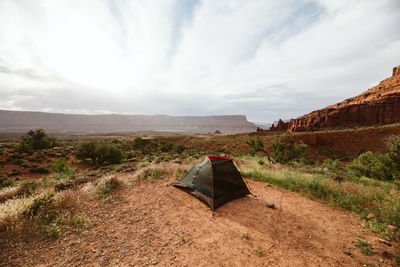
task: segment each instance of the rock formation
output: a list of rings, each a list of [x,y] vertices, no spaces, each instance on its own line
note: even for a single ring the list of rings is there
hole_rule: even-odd
[[[319,130],[341,128],[350,128],[352,127],[395,123],[400,121],[400,65],[392,69],[394,70],[392,76],[382,81],[376,86],[371,88],[358,96],[347,99],[337,104],[329,106],[323,109],[317,110],[295,119],[292,119],[286,123],[280,120],[277,126],[270,127],[272,131],[287,131],[292,132],[314,130]]]

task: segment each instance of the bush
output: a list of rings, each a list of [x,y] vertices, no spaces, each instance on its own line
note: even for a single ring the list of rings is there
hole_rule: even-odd
[[[172,148],[173,152],[177,153],[181,153],[186,150],[186,146],[184,144],[180,143],[175,143]]]
[[[249,152],[249,154],[253,156],[258,152],[262,152],[266,153],[266,152],[264,148],[264,144],[258,136],[254,139],[249,139],[244,142],[250,147]]]
[[[136,138],[135,138],[131,146],[132,149],[141,151],[144,154],[149,154],[157,148],[159,144],[158,143],[155,139],[155,141],[151,141],[150,139],[145,139],[138,137]]]
[[[0,189],[11,186],[15,183],[12,180],[8,179],[9,178],[3,175],[0,175]]]
[[[76,153],[77,158],[81,159],[85,159],[90,158],[93,164],[116,164],[121,163],[125,156],[124,152],[113,144],[108,144],[103,142],[95,141],[90,141],[86,142],[82,142],[79,146]]]
[[[30,130],[25,136],[21,137],[21,139],[18,145],[17,150],[20,152],[29,152],[31,148],[32,149],[44,149],[53,147],[57,144],[57,140],[53,137],[49,137],[43,129],[38,129],[36,130]]]
[[[46,174],[50,173],[50,170],[44,166],[40,165],[39,166],[35,165],[33,166],[28,170],[32,173],[39,173]]]
[[[348,170],[353,173],[357,177],[365,176],[367,177],[379,180],[394,180],[398,172],[398,169],[391,158],[389,154],[375,154],[370,151],[362,153],[357,159],[354,159],[352,163],[347,166]]]
[[[67,223],[70,216],[70,211],[71,207],[64,206],[67,203],[62,203],[62,201],[54,199],[54,193],[52,192],[36,198],[23,214],[26,220],[28,228],[37,234],[42,235],[54,239],[58,238],[62,232],[63,226]]]
[[[295,162],[299,162],[304,161],[307,151],[307,145],[302,143],[293,142],[287,143],[284,142],[283,138],[279,137],[274,137],[271,143],[270,148],[273,150],[270,156],[273,162],[276,163],[287,164]]]
[[[135,149],[139,149],[139,150],[144,148],[150,144],[151,143],[149,139],[145,139],[138,137],[136,138],[135,138],[132,144],[132,148]]]
[[[113,191],[114,191],[121,188],[123,184],[122,183],[120,180],[114,177],[112,177],[112,178],[106,181],[104,185],[100,186],[97,191],[97,196],[102,199],[108,202],[112,202],[112,195]]]
[[[325,159],[323,163],[323,167],[327,169],[326,170],[330,172],[336,173],[338,174],[343,172],[343,166],[342,162],[338,159]]]
[[[165,141],[161,142],[160,150],[163,152],[168,152],[172,150],[174,144],[171,142],[163,142]]]
[[[53,161],[52,161],[50,165],[51,170],[54,172],[61,174],[70,174],[74,172],[74,169],[70,166],[68,165],[64,159],[57,159]]]
[[[32,182],[28,182],[22,183],[20,188],[19,191],[18,195],[24,195],[28,196],[33,194],[39,186],[37,182],[33,181]]]

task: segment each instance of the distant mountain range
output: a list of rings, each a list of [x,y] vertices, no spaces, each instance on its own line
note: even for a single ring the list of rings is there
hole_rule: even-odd
[[[42,128],[51,133],[100,133],[119,132],[142,131],[162,131],[200,133],[205,133],[219,131],[223,133],[236,133],[251,132],[256,130],[256,125],[248,121],[246,116],[240,115],[214,116],[180,116],[158,115],[121,115],[117,114],[99,115],[91,115],[69,114],[39,112],[23,111],[16,111],[0,110],[0,132],[24,132],[33,129]]]

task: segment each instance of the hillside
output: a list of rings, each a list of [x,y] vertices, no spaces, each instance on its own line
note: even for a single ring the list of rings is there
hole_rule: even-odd
[[[49,132],[54,132],[61,133],[65,132],[72,133],[87,133],[135,131],[155,130],[156,131],[170,131],[200,133],[206,133],[218,130],[223,133],[238,133],[255,131],[256,127],[253,123],[247,121],[246,117],[241,115],[215,116],[179,116],[157,115],[120,115],[116,114],[100,115],[88,115],[66,114],[38,112],[0,110],[0,131],[5,132],[25,132],[31,129],[42,128]]]
[[[345,100],[339,103],[327,107],[323,109],[317,110],[287,122],[279,121],[276,126],[272,125],[271,130],[276,131],[284,131],[293,132],[313,130],[319,130],[341,128],[348,128],[360,126],[379,125],[395,123],[400,121],[400,65],[392,69],[394,70],[392,76],[380,82],[377,86],[373,87],[359,95]]]

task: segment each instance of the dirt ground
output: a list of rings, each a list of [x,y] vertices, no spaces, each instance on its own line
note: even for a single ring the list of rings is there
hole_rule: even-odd
[[[158,180],[153,183],[144,183],[121,189],[114,203],[110,205],[94,198],[85,204],[85,211],[92,221],[91,226],[81,234],[65,234],[55,241],[9,236],[5,233],[0,233],[0,266],[141,266],[145,265],[172,266],[366,266],[396,266],[394,260],[375,254],[368,256],[361,253],[359,248],[355,247],[358,238],[369,241],[377,252],[382,249],[391,252],[390,247],[380,242],[378,238],[361,226],[361,222],[349,212],[328,206],[309,199],[298,194],[274,187],[269,187],[265,183],[247,180],[250,189],[257,197],[248,196],[231,202],[217,209],[213,218],[209,208],[195,198],[184,192],[169,185],[172,181]],[[277,209],[270,209],[265,205],[268,200],[275,203]],[[344,254],[350,250],[351,256]]]

